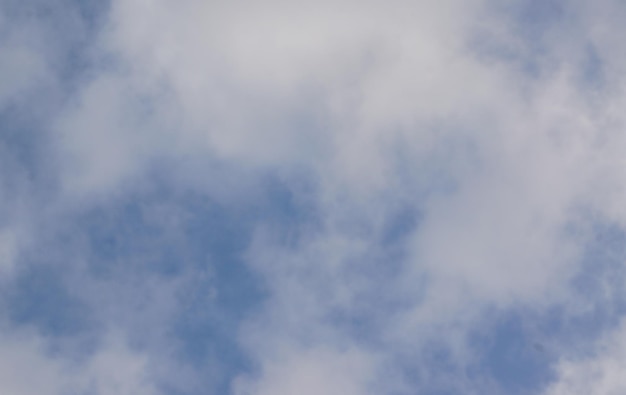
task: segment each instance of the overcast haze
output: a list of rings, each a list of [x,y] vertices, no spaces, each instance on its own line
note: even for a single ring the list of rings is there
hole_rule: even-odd
[[[144,0],[0,0],[0,394],[22,395],[614,395],[626,392],[626,3],[618,0],[385,0],[284,1]]]

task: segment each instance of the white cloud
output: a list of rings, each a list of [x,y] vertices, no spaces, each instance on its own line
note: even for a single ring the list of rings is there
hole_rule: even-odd
[[[359,350],[332,350],[321,347],[312,349],[292,349],[282,350],[276,358],[264,362],[261,379],[255,381],[248,378],[239,378],[235,383],[233,392],[237,395],[287,395],[296,393],[304,395],[310,395],[322,393],[333,395],[361,395],[375,393],[372,389],[371,385],[374,372],[371,357]]]
[[[123,338],[114,335],[109,337],[101,349],[90,361],[85,371],[75,372],[83,383],[84,388],[92,389],[99,395],[154,395],[162,393],[154,385],[154,378],[149,376],[150,373],[147,368],[148,362],[148,356],[132,351],[125,342]]]
[[[20,334],[7,334],[5,327],[0,341],[4,350],[0,359],[0,392],[18,395],[32,395],[44,393],[55,395],[71,393],[93,393],[97,395],[155,395],[160,393],[154,386],[146,368],[146,356],[130,349],[122,337],[115,335],[108,336],[102,347],[96,353],[81,360],[72,361],[61,354],[53,352],[43,338],[32,332],[24,331]]]
[[[508,308],[526,304],[538,309],[567,300],[568,281],[579,269],[586,234],[572,234],[571,229],[587,229],[587,216],[626,225],[624,198],[623,68],[626,58],[620,49],[621,7],[617,2],[571,3],[567,18],[541,38],[546,53],[532,50],[516,33],[513,18],[484,1],[409,2],[403,1],[242,2],[134,0],[112,2],[109,18],[95,46],[95,73],[53,120],[62,191],[53,203],[70,208],[75,198],[101,198],[134,187],[156,162],[165,158],[189,185],[207,177],[208,194],[237,195],[243,191],[227,175],[203,166],[210,161],[237,167],[249,178],[274,170],[289,181],[302,172],[313,179],[318,195],[310,197],[320,218],[288,247],[263,223],[247,256],[251,268],[266,278],[272,295],[263,310],[237,336],[260,365],[259,374],[239,378],[235,387],[239,394],[325,393],[360,394],[371,392],[369,379],[396,353],[412,352],[420,366],[420,351],[433,335],[450,335],[449,346],[462,353],[463,336],[489,307]],[[151,393],[156,390],[145,380],[146,361],[113,341],[112,351],[105,347],[86,370],[101,393]],[[46,57],[11,35],[0,45],[13,55],[0,63],[0,73],[16,76],[0,90],[0,105],[52,73]],[[396,274],[383,279],[368,276],[369,267],[387,264],[381,238],[388,216],[401,203],[414,206],[423,218],[407,240],[408,256],[396,264]],[[328,317],[360,311],[390,316],[379,324],[380,350],[364,353],[356,340],[343,348],[336,346],[351,336]],[[590,46],[597,52],[604,85],[584,89],[582,71]],[[403,302],[402,306],[364,306],[359,298],[377,293]],[[9,261],[19,243],[9,233],[0,242],[0,258]],[[611,382],[615,356],[596,361],[592,367]],[[552,391],[565,391],[579,365],[562,363],[563,381]],[[480,33],[497,49],[493,54],[476,44]],[[540,69],[535,76],[523,71],[526,62]]]
[[[436,5],[421,2],[288,4],[280,2],[258,4],[232,3],[228,5],[191,1],[176,5],[157,2],[115,2],[112,17],[113,34],[106,41],[147,85],[166,83],[179,105],[181,123],[176,135],[216,156],[254,167],[290,169],[299,165],[311,170],[321,185],[322,231],[307,238],[294,250],[275,254],[276,244],[260,242],[260,251],[250,257],[269,279],[277,296],[268,307],[265,343],[269,338],[299,336],[301,331],[323,343],[329,340],[323,335],[337,329],[318,322],[338,307],[350,312],[360,291],[375,286],[375,278],[355,283],[344,273],[364,257],[378,230],[389,198],[414,195],[414,202],[424,213],[424,220],[412,239],[410,259],[404,263],[404,281],[387,283],[391,291],[399,284],[401,291],[413,295],[413,309],[391,322],[387,336],[419,349],[430,333],[466,315],[470,327],[485,306],[548,305],[567,289],[568,279],[578,270],[580,239],[569,234],[567,228],[577,224],[581,208],[604,213],[610,205],[597,203],[611,194],[597,192],[596,183],[613,191],[616,203],[621,177],[614,169],[619,168],[621,140],[619,115],[596,107],[589,92],[578,89],[577,65],[566,64],[569,58],[580,59],[584,50],[568,39],[565,51],[560,49],[564,36],[556,33],[545,44],[556,51],[545,59],[525,48],[507,24],[495,25],[491,34],[504,45],[516,45],[528,62],[536,61],[544,72],[536,79],[493,55],[479,55],[469,46],[481,18],[492,22],[501,17],[479,2],[446,2]],[[420,178],[433,167],[451,180],[451,190],[431,194]],[[407,152],[408,179],[397,179],[395,158],[399,146]],[[289,119],[310,116],[323,120],[313,131],[290,126]],[[269,368],[255,391],[291,383],[279,383]],[[602,101],[619,104],[621,94],[599,92]],[[446,146],[460,144],[460,157],[452,157]],[[427,291],[414,287],[424,275],[428,278]],[[605,43],[601,33],[593,33],[599,44]],[[365,229],[351,235],[352,226]],[[596,143],[602,133],[609,141]],[[584,19],[576,28],[587,30]],[[299,377],[297,369],[286,376]],[[288,329],[271,333],[286,324]]]
[[[45,356],[45,348],[40,339],[35,340],[31,337],[27,338],[22,338],[14,336],[10,337],[3,336],[2,343],[4,351],[0,360],[0,389],[4,392],[19,395],[32,395],[44,392],[51,393],[58,393],[64,389],[64,382],[61,378],[61,367],[51,358]]]

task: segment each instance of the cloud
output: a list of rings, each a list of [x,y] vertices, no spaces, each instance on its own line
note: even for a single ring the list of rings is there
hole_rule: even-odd
[[[562,336],[545,355],[523,360],[544,367],[556,361],[557,380],[545,390],[552,395],[578,390],[577,371],[596,371],[589,385],[610,385],[619,356],[603,345],[592,359],[566,358],[570,329],[554,329],[580,317],[584,298],[575,283],[582,278],[610,276],[588,262],[601,226],[625,227],[623,159],[623,57],[619,41],[624,10],[618,1],[568,2],[449,0],[437,3],[401,1],[243,2],[113,0],[94,17],[70,0],[67,14],[35,5],[33,14],[12,5],[1,8],[0,49],[12,55],[0,61],[0,73],[11,77],[0,89],[0,107],[13,132],[0,139],[0,149],[12,154],[0,161],[1,211],[8,219],[0,224],[0,258],[10,274],[2,286],[25,298],[21,305],[7,296],[2,299],[14,313],[33,300],[50,299],[43,312],[2,317],[13,325],[6,341],[32,363],[54,394],[68,387],[99,393],[163,394],[208,391],[253,395],[314,392],[351,394],[455,391],[467,393],[523,393],[539,386],[492,370],[483,356],[507,352],[475,340],[498,331],[501,317],[521,316],[518,350],[533,344],[533,337]],[[59,315],[72,304],[94,311],[75,332],[54,330],[44,317]],[[41,390],[11,374],[1,384],[20,395]],[[616,307],[600,325],[610,330],[623,313]],[[25,116],[38,102],[44,109],[26,123]],[[545,318],[554,310],[563,315],[562,321]],[[618,258],[611,268],[621,274],[623,264]],[[81,366],[72,365],[73,354],[85,359]],[[598,331],[582,337],[594,345]],[[64,351],[53,356],[44,350],[46,346]],[[82,379],[66,378],[68,368]],[[604,341],[620,345],[619,335]],[[29,132],[17,139],[19,127]],[[618,293],[610,303],[622,303]]]
[[[368,385],[373,374],[370,358],[357,350],[350,350],[340,351],[321,349],[311,350],[286,350],[278,360],[265,362],[261,380],[255,381],[244,378],[235,382],[233,393],[240,395],[249,394],[291,394],[295,392],[306,394],[316,394],[321,391],[330,394],[366,394],[374,392]]]
[[[111,336],[102,350],[83,361],[69,361],[49,350],[44,339],[32,333],[16,335],[6,333],[5,327],[1,340],[5,352],[0,360],[1,372],[0,378],[3,391],[18,395],[29,395],[44,392],[58,394],[71,392],[84,393],[94,393],[99,395],[120,394],[155,394],[159,393],[149,381],[145,370],[146,361],[145,357],[128,348],[122,339]]]

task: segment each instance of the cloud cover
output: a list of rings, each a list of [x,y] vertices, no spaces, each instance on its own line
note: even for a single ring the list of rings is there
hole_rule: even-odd
[[[0,8],[0,62],[0,117],[4,125],[0,140],[0,254],[2,273],[0,344],[10,352],[0,358],[0,388],[13,393],[146,394],[442,394],[606,394],[624,389],[617,372],[621,368],[624,256],[621,246],[626,222],[624,178],[624,51],[619,50],[625,6],[617,1],[422,1],[246,2],[114,0],[102,5],[64,0],[51,4],[6,1]]]

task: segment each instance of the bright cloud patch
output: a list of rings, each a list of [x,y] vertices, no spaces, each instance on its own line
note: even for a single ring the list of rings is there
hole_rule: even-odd
[[[440,1],[298,1],[232,2],[145,0],[7,2],[0,4],[0,245],[0,392],[13,394],[254,395],[321,394],[478,394],[597,395],[623,392],[625,295],[626,173],[624,18],[626,7],[621,1],[450,0]]]

